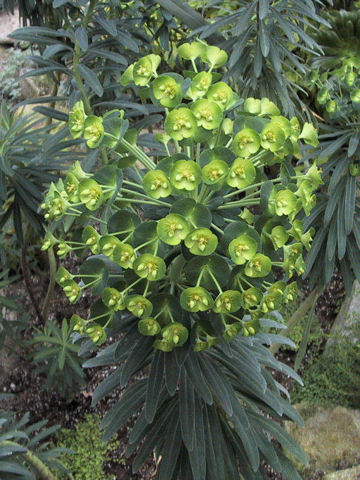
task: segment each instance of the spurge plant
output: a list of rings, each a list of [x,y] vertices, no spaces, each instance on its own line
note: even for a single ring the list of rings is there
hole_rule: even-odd
[[[316,201],[314,192],[322,181],[315,163],[305,174],[294,169],[290,160],[299,156],[301,143],[317,146],[315,127],[307,123],[301,127],[297,118],[286,119],[271,100],[249,98],[243,103],[216,71],[227,62],[227,54],[218,48],[196,42],[180,46],[179,54],[193,68],[183,76],[171,72],[157,74],[161,58],[150,54],[128,67],[121,79],[122,85],[142,87],[142,97],[165,109],[165,118],[151,150],[143,148],[137,131],[129,127],[123,111],[113,110],[102,116],[86,115],[81,100],[75,103],[69,115],[69,129],[74,138],[84,138],[89,149],[97,148],[108,162],[93,174],[87,173],[76,162],[63,180],[51,185],[43,206],[50,223],[43,249],[56,245],[60,258],[74,251],[86,255],[78,273],[71,273],[61,266],[56,279],[71,302],[76,303],[87,288],[91,289],[95,298],[89,319],[74,315],[71,320],[73,330],[101,345],[110,333],[123,332],[121,338],[87,362],[87,366],[115,363],[119,367],[94,392],[94,403],[119,385],[125,386],[133,375],[150,364],[150,375],[133,383],[104,418],[105,437],[109,439],[137,410],[141,412],[130,435],[129,454],[137,451],[133,470],[138,469],[153,449],[160,462],[157,479],[239,479],[261,479],[264,460],[289,478],[300,478],[278,444],[306,463],[303,452],[275,420],[283,416],[301,422],[297,414],[280,393],[287,393],[268,371],[267,366],[283,371],[300,381],[296,374],[275,359],[263,344],[282,341],[280,337],[266,333],[269,326],[278,327],[278,322],[262,318],[296,296],[296,275],[304,272],[303,251],[309,249],[312,231],[304,232],[300,214],[309,214]],[[270,171],[279,173],[271,178],[265,174]],[[271,443],[272,436],[280,443]]]

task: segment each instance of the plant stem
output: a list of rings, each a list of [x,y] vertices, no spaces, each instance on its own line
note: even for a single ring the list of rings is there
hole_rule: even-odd
[[[49,283],[47,293],[44,302],[42,310],[42,315],[45,322],[48,317],[50,304],[54,291],[55,284],[56,270],[57,265],[56,263],[56,259],[54,254],[53,247],[50,247],[47,252],[48,252],[49,270]]]
[[[28,450],[24,456],[27,462],[31,464],[35,469],[39,475],[42,480],[56,480],[56,478],[49,469],[34,453],[29,450]]]
[[[27,250],[26,245],[26,241],[24,238],[24,243],[21,250],[21,267],[25,283],[26,288],[39,321],[44,325],[44,320],[37,300],[32,288],[32,285],[29,273],[29,270],[26,257],[26,252]]]
[[[319,289],[315,288],[306,299],[302,302],[298,308],[290,318],[287,324],[287,328],[281,334],[288,337],[291,332],[295,326],[299,323],[308,311],[312,306],[318,295],[318,290]],[[270,347],[270,351],[275,355],[279,350],[282,344],[274,344]]]

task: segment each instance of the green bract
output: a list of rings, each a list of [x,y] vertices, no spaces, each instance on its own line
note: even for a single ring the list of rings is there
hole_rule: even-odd
[[[218,127],[222,120],[222,111],[216,103],[206,99],[199,99],[191,105],[191,109],[196,119],[198,127],[202,127],[207,130],[212,130]]]
[[[172,111],[167,115],[165,122],[165,130],[168,135],[175,140],[181,141],[185,138],[190,138],[194,136],[196,132],[197,128],[197,122],[195,117],[191,110],[187,108],[182,107]]]
[[[177,189],[180,190],[192,191],[196,189],[200,183],[202,178],[201,171],[200,167],[194,162],[189,160],[180,160],[175,162],[171,170],[170,177],[171,184]]]
[[[69,114],[68,126],[71,134],[73,138],[78,138],[82,136],[84,132],[85,122],[86,117],[84,109],[83,101],[79,101],[74,104],[72,109]]]
[[[250,236],[246,234],[242,234],[236,238],[231,241],[229,245],[229,253],[232,260],[235,264],[240,265],[245,264],[249,260],[255,256],[257,249],[257,241]]]
[[[232,147],[235,154],[241,157],[248,157],[255,153],[259,150],[260,146],[260,139],[259,135],[256,131],[249,128],[245,128],[236,134],[234,139]]]
[[[157,234],[160,239],[164,242],[169,245],[178,245],[189,234],[190,228],[188,221],[182,216],[177,214],[169,214],[164,218],[159,221],[157,227]]]
[[[229,170],[228,166],[226,162],[221,160],[213,160],[202,168],[202,177],[205,184],[210,185],[215,185],[223,183],[227,176]]]
[[[133,80],[136,85],[143,86],[148,85],[149,81],[151,80],[153,76],[156,76],[156,70],[160,64],[161,60],[160,56],[151,54],[144,57],[134,64],[132,71],[132,76]]]
[[[150,171],[145,174],[143,181],[143,186],[145,191],[150,197],[158,199],[163,197],[164,198],[170,195],[172,190],[171,185],[169,180],[164,172],[160,170]]]
[[[84,124],[84,137],[89,148],[95,148],[99,146],[104,136],[104,128],[102,118],[94,115],[89,115],[91,116],[86,117]]]
[[[223,110],[230,108],[234,104],[236,100],[236,96],[232,89],[224,82],[217,82],[210,87],[207,92],[207,98],[218,104],[219,107]]]
[[[212,298],[208,291],[201,287],[192,287],[184,290],[181,295],[180,299],[181,307],[190,312],[194,312],[205,311],[211,309],[214,303]]]
[[[150,281],[155,281],[159,280],[163,278],[166,272],[166,265],[163,259],[159,257],[149,254],[143,254],[135,260],[134,265],[134,270],[137,275],[142,278],[145,278]]]
[[[284,280],[304,272],[303,252],[309,249],[314,231],[300,219],[311,212],[316,200],[316,191],[322,183],[321,172],[315,163],[307,169],[301,161],[294,166],[301,156],[301,146],[306,144],[307,153],[317,142],[316,132],[311,123],[301,124],[296,117],[287,120],[273,102],[266,98],[248,98],[241,104],[237,95],[215,69],[224,65],[228,55],[217,47],[209,47],[202,41],[178,47],[178,56],[189,62],[183,75],[166,70],[165,62],[159,75],[160,56],[147,55],[128,67],[120,79],[121,85],[139,85],[144,109],[156,113],[156,134],[152,135],[148,128],[153,118],[139,119],[142,109],[136,112],[136,123],[131,124],[135,113],[111,110],[101,116],[85,115],[82,102],[77,102],[70,113],[68,126],[74,137],[87,140],[86,166],[98,161],[94,173],[85,172],[78,161],[73,164],[63,180],[51,184],[42,206],[50,226],[41,249],[53,248],[59,257],[76,254],[82,264],[77,275],[61,267],[55,279],[72,303],[76,302],[84,289],[91,289],[94,300],[88,321],[74,316],[73,329],[97,343],[103,342],[108,334],[128,332],[131,345],[146,345],[164,353],[164,359],[175,349],[182,353],[189,347],[197,352],[210,349],[237,336],[255,335],[261,329],[260,316],[295,298],[295,285],[273,280],[283,274]],[[157,118],[163,106],[165,110],[163,123]],[[144,131],[135,126],[148,125]],[[205,63],[208,71],[201,70]]]
[[[153,84],[153,88],[154,96],[164,107],[173,108],[181,102],[182,95],[181,91],[181,87],[171,76],[164,75],[154,80]]]
[[[205,256],[209,255],[215,251],[218,243],[218,239],[216,235],[212,233],[210,229],[204,228],[194,229],[185,239],[185,244],[192,254]]]
[[[228,185],[235,188],[242,189],[250,185],[254,182],[256,175],[256,169],[251,161],[252,160],[239,158],[235,159],[230,169],[228,174],[227,181]]]
[[[217,313],[230,313],[238,311],[242,305],[243,302],[242,298],[242,294],[238,291],[232,290],[228,290],[223,292],[216,298],[213,309]]]

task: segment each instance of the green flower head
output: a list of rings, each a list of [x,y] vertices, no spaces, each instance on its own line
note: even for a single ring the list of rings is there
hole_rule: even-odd
[[[243,301],[244,307],[248,309],[253,308],[257,306],[261,303],[263,297],[263,293],[260,289],[255,287],[251,287],[243,292]]]
[[[114,250],[115,252],[116,247],[121,246],[122,242],[115,236],[111,235],[105,235],[101,237],[99,241],[99,245],[103,254],[112,260],[113,260]]]
[[[270,121],[264,128],[260,133],[261,145],[264,149],[269,150],[272,152],[276,152],[280,150],[284,144],[286,138],[283,129],[278,125]]]
[[[70,206],[69,202],[65,199],[63,195],[56,190],[54,190],[52,195],[48,195],[45,200],[45,201],[41,206],[46,212],[44,216],[46,220],[50,221],[54,219],[57,220],[61,218],[65,214],[67,210]]]
[[[103,194],[102,189],[96,181],[92,179],[83,179],[79,184],[78,189],[78,193],[80,201],[85,205],[87,209],[92,211],[98,209],[102,203],[103,199]]]
[[[259,115],[261,112],[261,101],[252,97],[250,97],[245,100],[244,105],[243,107],[245,112],[251,113],[257,115]]]
[[[160,239],[165,243],[169,245],[176,245],[180,244],[182,240],[184,240],[190,231],[190,226],[187,220],[182,215],[176,214],[170,214],[158,221],[157,228],[157,234]]]
[[[298,121],[297,117],[292,117],[290,121],[291,131],[291,138],[296,141],[298,138],[301,132],[301,129],[299,119]]]
[[[201,72],[196,74],[191,83],[190,87],[187,92],[187,96],[193,100],[196,100],[205,96],[208,90],[212,83],[212,74],[208,72]]]
[[[182,107],[171,111],[166,117],[164,125],[166,133],[173,139],[179,141],[185,138],[189,138],[193,137],[196,133],[197,129],[197,121],[193,113],[189,108]]]
[[[69,118],[68,125],[72,138],[81,138],[84,132],[85,122],[86,117],[83,103],[80,99],[80,101],[75,103],[69,114]]]
[[[256,177],[256,169],[251,160],[242,158],[238,158],[234,160],[234,161],[231,167],[230,167],[227,179],[227,183],[229,186],[241,189],[245,188],[253,183]]]
[[[283,247],[286,243],[289,237],[289,235],[286,230],[282,225],[278,225],[273,228],[270,235],[273,245],[276,250]]]
[[[89,326],[86,330],[87,335],[88,334],[90,339],[92,340],[94,344],[100,345],[104,343],[106,341],[107,337],[104,328],[99,325],[94,324],[94,325]]]
[[[103,302],[105,306],[114,311],[124,310],[125,308],[125,304],[123,296],[121,292],[114,288],[113,288],[108,287],[103,290],[101,297]]]
[[[140,318],[144,316],[147,317],[151,315],[153,309],[153,305],[149,300],[144,297],[140,295],[129,295],[126,300],[126,308],[135,316]]]
[[[163,339],[159,339],[154,341],[153,346],[156,350],[159,350],[165,353],[172,352],[175,347],[175,345],[170,341]]]
[[[304,273],[305,269],[305,265],[302,254],[303,248],[302,243],[294,243],[294,244],[283,247],[284,255],[284,269],[289,277],[290,279],[295,271],[297,273],[300,275]]]
[[[72,109],[69,114],[68,125],[69,130],[72,137],[76,139],[82,136],[84,132],[85,122],[86,117],[84,109],[83,101],[79,101],[74,104]]]
[[[166,265],[163,259],[157,256],[150,254],[143,254],[134,261],[133,267],[135,272],[139,277],[144,278],[150,281],[154,281],[161,280],[165,276],[166,272]]]
[[[69,200],[73,202],[78,202],[78,190],[79,180],[73,174],[69,172],[66,176],[64,182],[64,188],[68,197]]]
[[[192,60],[192,61],[200,57],[207,46],[202,43],[198,42],[193,42],[191,43],[185,43],[178,47],[178,55],[182,58],[186,60]]]
[[[173,108],[181,103],[182,97],[181,86],[177,83],[175,79],[167,75],[162,75],[154,80],[152,85],[154,96],[159,102],[163,106],[169,108]]]
[[[130,64],[121,76],[120,79],[120,83],[122,86],[126,86],[133,82],[134,82],[133,72],[134,68],[134,64]]]
[[[276,194],[275,199],[275,210],[277,215],[280,216],[285,215],[289,215],[296,211],[297,207],[297,198],[295,194],[291,190],[285,189],[286,190],[281,190]]]
[[[99,146],[104,136],[104,128],[102,118],[94,115],[89,115],[91,116],[86,117],[84,124],[84,137],[89,148],[95,148]]]
[[[82,239],[86,246],[90,248],[91,252],[94,254],[98,254],[100,251],[100,246],[99,244],[100,236],[96,230],[91,225],[87,225],[84,229],[82,233]]]
[[[65,242],[60,242],[58,245],[58,247],[57,254],[59,258],[65,258],[70,251],[71,251],[71,247]]]
[[[45,235],[43,243],[41,247],[41,250],[44,251],[48,250],[51,247],[55,246],[59,242],[55,237],[50,231],[47,231]]]
[[[81,334],[84,334],[85,332],[86,327],[87,323],[85,319],[84,319],[78,315],[74,314],[71,318],[70,321],[71,329]]]
[[[224,337],[227,341],[231,341],[239,334],[242,329],[242,327],[241,323],[233,323],[235,324],[226,325],[225,328],[223,335]]]
[[[86,178],[90,175],[83,170],[80,162],[79,161],[75,161],[69,169],[68,172],[75,176],[76,179],[80,181],[81,180]]]
[[[269,257],[259,253],[257,253],[247,264],[244,271],[246,276],[253,278],[258,278],[267,276],[270,272],[272,267],[272,263]]]
[[[172,192],[172,188],[170,182],[165,173],[161,170],[151,170],[144,175],[143,182],[143,187],[145,191],[149,196],[157,199],[162,198],[168,197]]]
[[[211,309],[214,303],[212,298],[209,292],[202,287],[191,287],[184,290],[181,295],[180,299],[180,303],[183,308],[188,311],[193,313],[201,311],[205,311]]]
[[[212,160],[206,165],[202,168],[202,177],[205,184],[210,185],[221,185],[225,180],[227,176],[229,170],[228,166],[226,162],[222,160]]]
[[[303,139],[305,143],[310,145],[314,147],[317,147],[319,143],[317,131],[312,123],[305,123],[301,132],[301,133],[298,138]]]
[[[223,110],[230,108],[236,101],[236,96],[232,89],[224,82],[218,82],[209,87],[207,94],[207,98],[212,101],[218,104],[219,107]]]
[[[216,298],[213,309],[217,313],[233,313],[237,311],[241,308],[242,304],[242,294],[235,290],[228,290],[223,292]]]
[[[185,344],[188,338],[189,334],[188,330],[185,326],[178,322],[173,322],[162,329],[161,333],[163,338],[169,342],[173,343],[174,345],[179,347]]]
[[[207,130],[212,130],[216,128],[220,125],[223,116],[221,108],[214,102],[210,100],[204,99],[200,99],[191,104],[191,109],[196,119],[198,127],[202,127]]]
[[[226,52],[218,47],[214,46],[206,46],[203,51],[201,55],[202,60],[210,65],[211,69],[220,67],[227,63],[228,59],[228,56]]]
[[[244,233],[239,236],[231,241],[228,248],[230,256],[233,262],[237,265],[242,265],[253,258],[256,253],[257,249],[257,241],[251,236]]]
[[[73,276],[69,271],[62,267],[60,267],[57,272],[56,275],[55,279],[56,281],[61,287],[65,285],[69,280],[73,280]]]
[[[76,303],[79,298],[80,298],[81,294],[81,289],[79,285],[73,280],[69,280],[65,282],[64,282],[62,286],[64,293],[71,303]]]
[[[146,86],[155,75],[156,77],[156,71],[161,61],[161,57],[158,55],[151,54],[142,58],[134,64],[132,71],[132,75],[134,83],[139,86]]]
[[[353,89],[351,93],[351,98],[352,102],[356,103],[360,103],[360,89]]]
[[[280,115],[280,111],[276,105],[267,98],[263,97],[265,98],[261,98],[260,103],[261,104],[260,113],[261,116],[268,115],[273,115],[277,116]]]
[[[255,130],[248,128],[244,128],[236,134],[235,139],[234,137],[232,148],[235,154],[241,157],[248,157],[254,154],[259,150],[260,146],[260,139],[259,135]]]
[[[171,183],[176,189],[181,190],[192,191],[196,189],[201,182],[202,178],[202,174],[201,169],[197,163],[193,161],[189,160],[177,160],[174,164],[171,170],[170,175],[170,179]]]
[[[279,126],[283,131],[286,139],[290,136],[292,132],[291,125],[290,121],[286,118],[284,116],[278,115],[276,116],[272,116],[271,119],[271,124],[273,124]]]
[[[293,282],[287,285],[284,291],[284,300],[286,304],[295,300],[298,294],[298,289],[297,282]]]
[[[185,240],[185,244],[192,254],[196,255],[205,256],[210,255],[216,250],[218,243],[218,239],[216,235],[212,233],[210,229],[204,228],[199,228],[194,230],[187,236]]]
[[[154,318],[150,317],[144,317],[146,318],[141,318],[137,326],[140,333],[145,336],[154,336],[161,332],[161,327],[160,325]]]
[[[134,249],[130,244],[122,243],[117,245],[116,245],[113,252],[113,260],[124,269],[132,268],[134,262],[136,258],[136,255]]]

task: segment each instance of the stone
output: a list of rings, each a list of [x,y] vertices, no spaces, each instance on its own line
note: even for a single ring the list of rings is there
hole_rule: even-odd
[[[358,466],[344,470],[342,470],[328,474],[323,477],[323,480],[360,480],[360,465],[358,465]]]
[[[301,469],[305,479],[311,478],[311,474],[319,471],[332,472],[336,470],[340,465],[351,467],[360,463],[360,411],[348,409],[340,406],[330,407],[326,408],[303,403],[296,406],[296,408],[305,421],[305,427],[302,428],[290,422],[286,422],[285,426],[287,430],[299,444],[307,454],[309,461],[309,466],[305,470],[297,465],[296,466]]]
[[[359,341],[359,340],[354,333],[354,326],[357,326],[359,332],[360,328],[360,283],[355,279],[352,290],[351,295],[348,295],[343,303],[330,331],[330,338],[326,345],[327,348],[336,342],[340,335],[351,337],[353,338],[354,343]]]
[[[8,37],[9,34],[20,26],[19,19],[19,14],[18,9],[15,9],[14,14],[9,13],[5,11],[0,12],[0,44],[14,44],[14,40]]]

